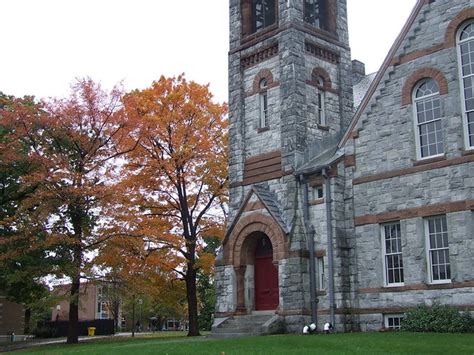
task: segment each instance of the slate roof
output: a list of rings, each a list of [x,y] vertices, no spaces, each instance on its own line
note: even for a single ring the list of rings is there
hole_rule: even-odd
[[[291,223],[285,218],[285,214],[277,197],[275,193],[271,192],[268,188],[260,184],[261,185],[254,185],[248,193],[244,203],[242,204],[233,221],[227,229],[223,244],[224,244],[242,215],[243,211],[251,196],[255,194],[264,205],[270,214],[275,220],[285,234],[289,234],[291,227]]]
[[[276,195],[267,188],[262,185],[254,185],[253,189],[256,194],[264,204],[267,209],[272,216],[277,222],[280,226],[284,232],[288,234],[290,230],[290,226],[288,222],[285,218],[284,213]]]
[[[342,150],[337,150],[337,144],[319,154],[313,157],[306,163],[298,169],[296,174],[306,174],[318,171],[329,165],[337,160],[344,155],[343,154]]]
[[[366,94],[369,88],[376,76],[377,72],[375,72],[365,76],[365,77],[356,84],[353,87],[353,92],[354,108],[357,109],[360,105]]]

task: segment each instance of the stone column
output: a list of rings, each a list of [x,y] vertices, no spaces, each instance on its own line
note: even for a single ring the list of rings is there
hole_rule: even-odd
[[[246,267],[245,265],[243,266],[239,266],[234,268],[235,270],[237,285],[237,303],[236,314],[246,314],[245,299],[245,273]]]

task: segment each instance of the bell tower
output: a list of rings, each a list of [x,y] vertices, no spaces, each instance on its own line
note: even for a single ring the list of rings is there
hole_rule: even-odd
[[[245,194],[245,187],[257,183],[279,179],[288,175],[297,168],[305,151],[311,146],[318,145],[328,137],[339,135],[348,124],[353,113],[352,85],[351,81],[352,69],[348,40],[346,0],[230,0],[229,102],[230,142],[231,216],[238,210]]]
[[[264,305],[283,317],[287,330],[291,331],[292,324],[298,332],[301,319],[284,318],[288,314],[304,318],[310,308],[307,246],[301,213],[301,189],[295,171],[302,165],[308,150],[324,152],[325,141],[334,141],[348,125],[353,113],[352,85],[351,81],[352,67],[348,42],[346,0],[230,0],[229,100],[230,138],[230,211],[228,227],[221,254],[216,262],[217,317],[237,316],[257,311]],[[258,282],[271,280],[278,298],[266,300],[265,285]],[[270,255],[260,256],[258,246],[261,241],[266,241]],[[276,272],[267,272],[273,266]]]

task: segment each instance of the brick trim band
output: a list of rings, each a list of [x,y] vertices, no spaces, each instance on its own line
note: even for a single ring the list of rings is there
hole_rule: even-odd
[[[376,293],[404,292],[410,291],[429,290],[451,289],[466,288],[474,287],[474,281],[467,281],[463,282],[457,282],[445,284],[432,284],[434,285],[422,284],[423,283],[417,284],[407,285],[399,287],[391,287],[369,288],[363,288],[359,289],[359,293],[365,294]]]
[[[305,48],[306,52],[316,57],[328,62],[336,64],[340,62],[340,54],[332,50],[325,48],[314,43],[306,42],[305,43]]]
[[[376,181],[388,179],[417,173],[452,166],[458,165],[471,162],[474,162],[474,155],[466,155],[454,158],[440,161],[437,161],[421,165],[418,165],[407,168],[385,172],[368,176],[364,176],[357,178],[353,180],[353,186],[358,185]]]
[[[247,69],[263,62],[271,58],[276,56],[278,53],[278,44],[274,44],[254,52],[241,59],[241,65],[243,69]]]
[[[464,200],[466,201],[461,201],[442,203],[407,209],[391,212],[387,212],[374,215],[368,215],[356,217],[354,219],[355,226],[360,226],[370,224],[376,224],[385,223],[391,221],[423,217],[427,217],[439,214],[443,214],[456,212],[474,210],[474,200]]]

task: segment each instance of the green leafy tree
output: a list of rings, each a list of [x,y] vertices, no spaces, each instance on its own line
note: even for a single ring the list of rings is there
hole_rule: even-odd
[[[29,333],[32,310],[41,308],[37,305],[48,295],[47,287],[40,281],[44,273],[52,270],[54,257],[48,256],[45,251],[32,248],[29,238],[22,238],[18,233],[22,226],[36,224],[30,218],[29,211],[22,208],[22,203],[32,195],[38,187],[40,183],[28,183],[25,179],[35,173],[38,167],[37,162],[28,155],[30,148],[27,138],[15,136],[15,132],[19,129],[15,123],[5,118],[16,108],[24,114],[35,117],[39,112],[32,96],[20,99],[0,93],[0,250],[0,292],[10,300],[25,305],[25,334]],[[36,234],[35,238],[41,238],[41,234]]]

